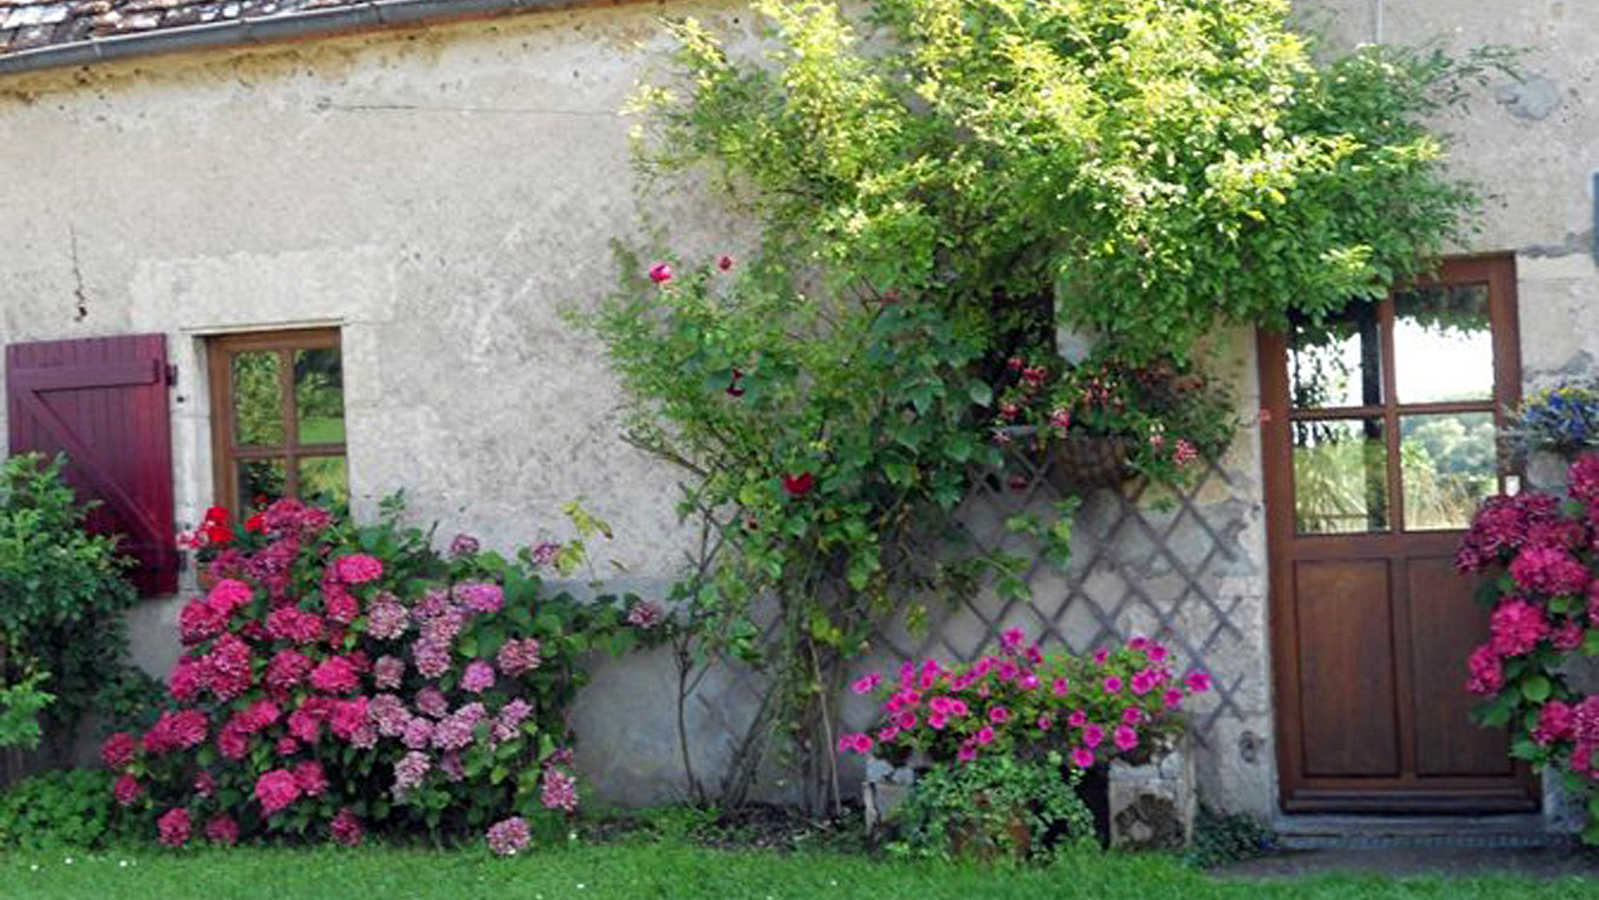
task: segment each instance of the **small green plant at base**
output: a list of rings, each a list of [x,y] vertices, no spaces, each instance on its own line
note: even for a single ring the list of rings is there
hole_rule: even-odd
[[[1067,766],[1061,754],[1051,753],[1028,763],[1008,756],[989,756],[970,763],[937,766],[918,778],[907,800],[889,817],[900,835],[889,849],[900,854],[988,860],[1044,860],[1065,849],[1097,847],[1092,814],[1076,790],[1083,772]]]
[[[1258,858],[1274,851],[1277,837],[1271,830],[1249,815],[1237,813],[1222,813],[1202,804],[1196,818],[1191,846],[1184,856],[1185,863],[1196,868],[1207,869],[1235,862]]]
[[[117,809],[111,795],[112,773],[102,769],[76,769],[49,772],[26,779],[0,793],[0,848],[32,850],[67,848],[94,849],[130,839],[141,817],[134,813]]]

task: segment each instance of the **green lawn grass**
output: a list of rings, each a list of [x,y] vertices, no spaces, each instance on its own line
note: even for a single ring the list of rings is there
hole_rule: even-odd
[[[493,859],[483,851],[363,850],[258,850],[103,853],[0,853],[0,898],[73,898],[77,900],[282,900],[325,897],[358,900],[437,900],[471,898],[519,900],[672,898],[676,900],[963,900],[1067,898],[1219,898],[1305,900],[1379,897],[1531,900],[1599,897],[1599,881],[1571,879],[1541,883],[1515,878],[1388,880],[1373,876],[1322,878],[1295,883],[1244,884],[1219,882],[1168,857],[1120,855],[1072,858],[1046,868],[1014,869],[884,861],[818,853],[729,852],[672,845],[613,845],[537,851],[512,859]]]

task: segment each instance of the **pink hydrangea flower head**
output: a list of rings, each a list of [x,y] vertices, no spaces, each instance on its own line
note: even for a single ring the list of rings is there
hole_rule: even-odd
[[[425,715],[437,719],[446,716],[449,710],[448,701],[444,694],[436,688],[428,687],[418,691],[415,700],[416,708]]]
[[[541,665],[540,646],[539,641],[533,638],[506,641],[495,659],[501,672],[513,677],[521,676],[536,669]]]
[[[329,825],[330,836],[338,844],[345,847],[358,847],[363,843],[365,833],[363,824],[357,815],[349,808],[343,808],[334,816]]]
[[[1568,596],[1582,594],[1589,582],[1587,568],[1563,549],[1551,547],[1524,547],[1510,564],[1509,571],[1512,578],[1526,591],[1544,596]]]
[[[254,591],[249,584],[234,578],[220,578],[213,584],[206,597],[207,602],[226,619],[253,599]]]
[[[313,760],[300,763],[292,770],[293,778],[301,794],[305,796],[314,797],[320,796],[327,790],[328,782],[324,771],[320,762]]]
[[[497,855],[504,857],[514,856],[528,848],[531,840],[531,833],[525,820],[520,817],[512,817],[494,824],[487,830],[486,840],[491,851]]]
[[[405,661],[401,658],[389,655],[379,656],[373,665],[373,680],[376,687],[383,690],[394,690],[400,688],[405,670]]]
[[[209,673],[201,660],[185,657],[178,660],[169,674],[168,687],[173,699],[181,703],[189,703],[196,699],[202,691],[209,687]]]
[[[283,695],[300,684],[309,674],[314,666],[313,660],[296,650],[281,650],[269,660],[265,679],[268,689]]]
[[[479,659],[468,664],[462,676],[460,684],[463,690],[475,694],[483,692],[494,686],[496,675],[492,665]]]
[[[1070,713],[1067,720],[1068,725],[1075,728],[1080,728],[1087,724],[1088,720],[1086,711],[1078,708]]]
[[[1117,676],[1113,675],[1106,677],[1103,681],[1103,688],[1107,694],[1119,694],[1124,685],[1123,680]]]
[[[323,585],[323,608],[328,621],[344,625],[352,624],[360,614],[359,600],[343,585],[335,582],[330,582]],[[337,640],[334,635],[330,634],[330,640]]]
[[[476,554],[481,550],[480,542],[473,536],[463,532],[455,535],[449,546],[449,555],[453,558],[458,559]]]
[[[974,742],[979,746],[986,746],[994,742],[997,735],[991,726],[985,725],[978,730],[973,736]]]
[[[456,600],[471,611],[478,613],[491,614],[499,611],[504,606],[504,593],[499,585],[485,582],[471,582],[457,585],[452,592]]]
[[[880,673],[872,672],[855,681],[852,686],[853,692],[858,695],[864,695],[875,691],[881,684],[882,678]]]
[[[1051,691],[1054,696],[1059,697],[1065,697],[1069,692],[1069,680],[1063,676],[1053,679]]]
[[[541,804],[549,809],[557,809],[570,813],[576,811],[578,799],[576,789],[576,781],[572,776],[560,769],[551,767],[546,769],[543,777],[541,791]],[[864,735],[857,736],[867,741],[869,746],[870,738]]]
[[[230,847],[235,845],[239,839],[240,829],[235,820],[226,814],[220,814],[210,819],[205,825],[204,832],[206,839],[210,842],[219,846]]]
[[[1533,733],[1534,740],[1541,745],[1548,745],[1554,742],[1573,738],[1575,726],[1575,708],[1561,701],[1551,700],[1540,710],[1538,723]]]
[[[125,807],[132,805],[143,793],[143,787],[132,774],[124,773],[116,779],[113,785],[113,798],[118,805]]]
[[[1469,691],[1475,694],[1486,695],[1497,693],[1504,687],[1504,676],[1500,657],[1487,644],[1476,649],[1468,659],[1469,676],[1467,686]]]
[[[100,755],[102,760],[107,767],[113,769],[120,769],[130,764],[135,758],[138,752],[139,745],[137,739],[131,734],[127,732],[119,732],[111,735],[103,743],[100,749]]]
[[[1185,685],[1190,693],[1195,694],[1208,692],[1212,686],[1211,678],[1207,673],[1201,670],[1194,670],[1185,677]]]
[[[974,762],[978,757],[978,750],[975,744],[970,741],[961,743],[957,753],[957,760],[964,763]]]
[[[1082,737],[1083,744],[1089,748],[1097,748],[1102,742],[1105,736],[1104,729],[1100,726],[1096,724],[1089,724],[1084,727]]]
[[[185,605],[179,615],[179,633],[181,641],[186,645],[196,644],[224,632],[228,618],[204,599],[195,599]]]
[[[254,796],[261,804],[265,815],[271,816],[293,804],[301,796],[301,788],[293,773],[286,769],[273,769],[264,773],[257,779],[254,789]]]
[[[1099,665],[1105,665],[1109,657],[1110,653],[1109,649],[1102,648],[1095,651],[1092,658],[1095,663]]]
[[[378,596],[369,607],[367,617],[367,634],[380,640],[392,640],[401,637],[410,626],[410,611],[392,595],[385,593]]]
[[[1001,706],[994,706],[988,712],[988,720],[996,724],[1002,724],[1009,721],[1011,717],[1010,711],[1007,707]]]
[[[1181,704],[1184,699],[1184,695],[1180,690],[1174,689],[1169,689],[1163,693],[1163,704],[1168,709],[1177,709]]]
[[[353,692],[359,688],[359,674],[355,665],[349,657],[335,656],[324,660],[313,669],[310,676],[311,685],[319,691],[330,694],[340,694]]]
[[[1080,769],[1087,769],[1092,767],[1095,763],[1095,755],[1092,750],[1082,747],[1077,747],[1072,749],[1070,756],[1072,765]]]
[[[395,796],[402,799],[412,790],[419,786],[432,767],[432,760],[422,751],[412,750],[396,763],[394,768],[395,778],[392,790]]]
[[[1490,645],[1495,653],[1502,657],[1520,656],[1532,652],[1543,639],[1551,635],[1551,629],[1542,609],[1520,598],[1512,598],[1500,603],[1493,613],[1490,622],[1491,636]]]
[[[267,632],[272,638],[302,644],[314,642],[323,636],[323,623],[319,616],[295,607],[289,606],[277,609],[268,614],[266,622]]]
[[[166,847],[180,847],[187,843],[191,835],[191,819],[189,811],[185,808],[179,807],[170,810],[157,819],[157,823],[160,842]]]
[[[669,264],[662,262],[654,265],[649,268],[648,273],[650,280],[657,285],[663,285],[670,281],[674,276],[673,269]]]
[[[358,553],[340,557],[333,562],[333,576],[345,584],[358,585],[375,581],[381,578],[384,570],[380,560],[371,555]]]

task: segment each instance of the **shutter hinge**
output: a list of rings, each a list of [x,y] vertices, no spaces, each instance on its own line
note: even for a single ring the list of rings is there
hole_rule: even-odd
[[[165,369],[164,374],[167,386],[175,386],[178,382],[178,369],[176,365],[170,363],[165,365]]]

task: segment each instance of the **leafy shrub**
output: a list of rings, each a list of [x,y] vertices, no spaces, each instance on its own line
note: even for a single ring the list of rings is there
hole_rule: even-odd
[[[987,859],[1042,859],[1065,847],[1096,846],[1093,816],[1076,789],[1083,771],[1067,767],[1059,754],[1051,753],[1027,762],[1005,756],[988,756],[968,764],[936,767],[918,778],[905,802],[895,809],[890,819],[898,831],[897,850],[914,854]]]
[[[87,534],[84,526],[89,507],[80,504],[61,476],[64,459],[48,461],[34,453],[7,458],[0,467],[0,718],[17,722],[0,726],[0,744],[6,743],[6,731],[25,744],[38,735],[19,721],[34,714],[44,733],[66,735],[88,709],[108,711],[123,719],[136,719],[141,709],[112,700],[150,682],[125,662],[126,635],[120,614],[138,602],[135,590],[123,576],[124,563],[117,554],[115,537]],[[44,701],[39,691],[47,691],[54,702]]]
[[[1490,699],[1478,709],[1479,722],[1489,727],[1509,727],[1513,756],[1565,772],[1566,785],[1586,800],[1590,821],[1583,839],[1599,845],[1599,693],[1585,694],[1572,684],[1569,664],[1582,656],[1599,656],[1599,505],[1599,455],[1588,455],[1569,468],[1569,499],[1536,492],[1490,498],[1482,504],[1455,557],[1459,570],[1484,575],[1481,596],[1493,607],[1489,640],[1470,655],[1467,689]]]
[[[1000,652],[951,668],[931,659],[902,663],[895,683],[874,672],[854,683],[856,693],[882,692],[886,696],[875,732],[842,735],[839,751],[878,754],[898,763],[920,754],[937,766],[1000,756],[1035,759],[1057,752],[1080,770],[1115,758],[1142,759],[1159,752],[1182,726],[1176,714],[1186,696],[1209,690],[1209,677],[1196,669],[1177,685],[1166,647],[1145,638],[1135,638],[1117,650],[1102,649],[1085,658],[1062,652],[1046,656],[1016,628],[1003,634]]]
[[[578,805],[565,712],[583,679],[578,660],[606,637],[618,648],[632,640],[619,603],[606,599],[588,604],[544,591],[538,571],[557,562],[583,559],[583,542],[605,526],[573,509],[581,535],[566,545],[545,544],[509,560],[458,537],[447,557],[435,551],[422,531],[400,527],[392,505],[378,524],[360,528],[318,508],[285,499],[270,506],[247,527],[210,542],[209,593],[185,605],[178,622],[186,650],[170,675],[170,702],[157,723],[141,735],[118,733],[105,743],[101,755],[119,774],[114,789],[118,802],[157,812],[162,843],[180,845],[199,835],[221,845],[258,834],[359,843],[368,829],[452,838],[487,829],[491,848],[508,855],[525,847],[535,831],[556,828]]]
[[[1276,835],[1252,816],[1240,813],[1224,814],[1202,805],[1196,815],[1192,840],[1184,859],[1189,866],[1205,869],[1260,857],[1273,851],[1276,845]]]
[[[73,848],[94,849],[129,838],[138,817],[115,807],[111,796],[112,773],[102,769],[88,770],[76,769],[49,772],[26,779],[0,793],[0,848],[36,849]]]

